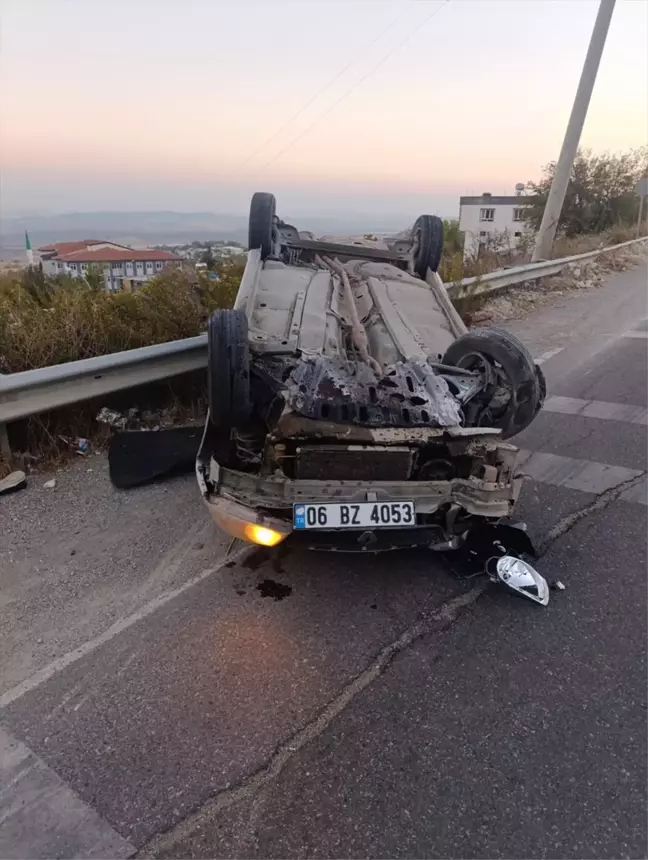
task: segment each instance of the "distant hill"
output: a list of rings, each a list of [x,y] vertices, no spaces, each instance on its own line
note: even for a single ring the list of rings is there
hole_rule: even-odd
[[[244,240],[247,234],[247,220],[246,216],[218,215],[209,212],[185,213],[166,211],[114,212],[77,212],[45,216],[8,218],[3,218],[0,227],[0,245],[4,250],[24,245],[24,233],[28,231],[33,248],[53,242],[89,238],[102,238],[127,244],[179,243],[186,240],[211,238]]]
[[[208,212],[143,211],[139,212],[99,211],[95,212],[76,212],[53,215],[36,215],[25,217],[3,218],[0,224],[0,247],[4,255],[24,247],[24,233],[28,231],[33,248],[54,242],[90,238],[101,238],[129,245],[182,244],[193,240],[202,241],[209,239],[247,241],[247,215],[223,214]],[[403,216],[374,214],[353,213],[322,217],[307,215],[296,215],[280,212],[281,218],[303,230],[308,230],[317,235],[395,231],[404,228]]]

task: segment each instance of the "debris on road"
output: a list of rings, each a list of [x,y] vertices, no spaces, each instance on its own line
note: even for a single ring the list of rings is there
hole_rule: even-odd
[[[147,484],[161,478],[193,471],[203,431],[200,425],[152,430],[117,431],[111,438],[108,451],[109,473],[111,482],[119,489],[126,489]]]
[[[527,559],[537,557],[537,552],[527,533],[526,523],[511,521],[496,523],[482,523],[469,531],[463,543],[456,552],[454,559],[448,557],[453,571],[460,579],[469,579],[486,574],[492,581],[502,584],[519,595],[545,606],[549,603],[549,585],[543,576],[537,572]]]
[[[125,429],[127,424],[127,417],[118,412],[107,407],[103,407],[99,412],[96,417],[97,422],[105,424],[120,429]]]
[[[43,484],[43,488],[48,489],[52,489],[56,487],[56,479],[50,479]]]
[[[27,486],[26,476],[24,472],[18,470],[12,472],[8,475],[0,480],[0,495],[5,495],[23,489]]]
[[[556,590],[563,591],[567,588],[566,587],[562,581],[558,580],[556,580],[552,582],[550,586],[552,590]]]
[[[88,439],[82,438],[76,438],[76,447],[77,453],[85,455],[89,452],[90,448],[90,443]]]

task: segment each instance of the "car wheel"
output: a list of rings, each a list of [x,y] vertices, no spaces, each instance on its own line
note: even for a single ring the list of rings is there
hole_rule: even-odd
[[[418,276],[425,279],[429,268],[435,273],[440,265],[444,244],[444,229],[443,222],[438,216],[422,215],[416,221],[412,230],[413,252],[413,269]]]
[[[529,425],[542,406],[547,390],[541,370],[535,365],[532,357],[524,345],[508,331],[496,328],[483,328],[471,331],[457,339],[448,349],[443,358],[443,363],[485,373],[487,381],[483,407],[479,413],[478,424],[482,426],[491,426],[501,429],[503,438],[509,438],[519,433]]]
[[[216,310],[210,318],[208,328],[208,393],[210,420],[212,424],[229,435],[233,429],[244,424],[248,419],[251,412],[248,331],[247,318],[243,310]]]
[[[262,261],[266,259],[273,251],[273,234],[276,206],[276,200],[273,194],[265,192],[254,192],[251,202],[249,220],[248,248],[251,250],[260,249]]]

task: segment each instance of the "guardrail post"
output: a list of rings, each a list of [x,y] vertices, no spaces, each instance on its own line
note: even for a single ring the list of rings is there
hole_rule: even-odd
[[[12,454],[9,441],[7,425],[3,423],[0,423],[0,454],[10,468],[12,465]]]
[[[9,441],[7,424],[0,421],[0,455],[6,462],[10,469],[13,465],[13,459]]]

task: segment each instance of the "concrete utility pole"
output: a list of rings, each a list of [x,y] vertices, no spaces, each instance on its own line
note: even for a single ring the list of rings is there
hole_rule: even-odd
[[[550,258],[554,240],[583,126],[586,116],[616,0],[601,0],[591,39],[557,165],[534,249],[532,260],[538,261]]]

